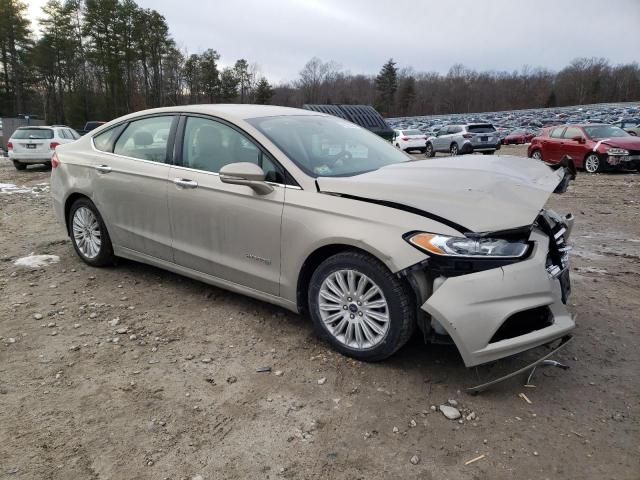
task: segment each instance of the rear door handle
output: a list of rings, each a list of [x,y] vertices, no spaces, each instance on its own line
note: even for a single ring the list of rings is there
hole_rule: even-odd
[[[173,181],[175,185],[179,187],[186,188],[197,188],[199,184],[195,181],[189,179],[175,178]]]
[[[110,173],[112,170],[112,168],[106,165],[100,165],[95,167],[98,172],[103,173]]]

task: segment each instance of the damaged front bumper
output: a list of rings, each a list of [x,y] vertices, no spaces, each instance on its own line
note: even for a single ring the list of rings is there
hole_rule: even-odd
[[[448,334],[457,346],[466,366],[470,367],[513,355],[548,343],[567,335],[575,326],[572,316],[565,306],[570,289],[568,263],[568,250],[565,241],[570,232],[573,219],[569,216],[562,219],[552,212],[541,214],[536,227],[532,230],[529,239],[533,248],[525,260],[491,269],[445,278],[441,276],[434,280],[432,292],[420,308],[431,317],[431,325],[435,331]]]

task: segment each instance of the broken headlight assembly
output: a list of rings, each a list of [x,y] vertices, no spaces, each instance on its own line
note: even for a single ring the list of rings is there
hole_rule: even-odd
[[[475,238],[465,237],[455,237],[429,233],[420,232],[411,234],[405,237],[408,242],[417,248],[431,254],[441,256],[488,259],[486,258],[505,259],[516,259],[524,256],[528,250],[529,246],[526,241],[479,237]]]
[[[625,156],[629,155],[629,151],[625,149],[619,148],[610,148],[607,150],[607,154],[611,156]]]

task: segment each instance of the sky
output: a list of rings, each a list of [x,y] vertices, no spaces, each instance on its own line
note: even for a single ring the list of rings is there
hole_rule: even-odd
[[[516,71],[525,65],[560,70],[576,57],[604,57],[614,64],[640,61],[640,0],[341,0],[136,0],[140,6],[155,9],[165,16],[172,36],[181,49],[197,54],[211,47],[220,53],[222,66],[231,65],[240,57],[259,65],[262,73],[272,82],[294,80],[306,62],[315,55],[325,61],[333,60],[350,73],[376,74],[387,59],[393,58],[400,67],[412,67],[415,71],[446,73],[452,65],[458,63],[477,70]],[[30,15],[35,22],[46,0],[27,0]]]

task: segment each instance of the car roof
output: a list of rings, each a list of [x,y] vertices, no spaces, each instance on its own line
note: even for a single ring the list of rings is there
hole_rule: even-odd
[[[319,112],[295,108],[266,105],[240,104],[196,104],[194,105],[187,105],[158,108],[136,112],[121,118],[132,118],[146,114],[169,113],[176,113],[180,112],[187,113],[205,114],[244,120],[248,119],[275,116],[293,115],[304,116],[328,116]]]

